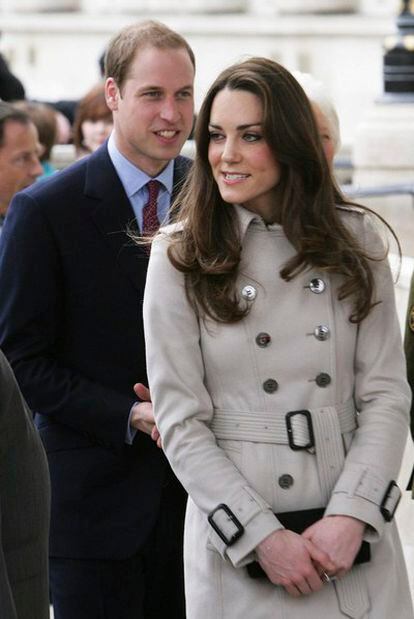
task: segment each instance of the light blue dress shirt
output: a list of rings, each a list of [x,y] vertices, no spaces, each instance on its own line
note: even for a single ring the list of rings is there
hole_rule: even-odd
[[[112,132],[108,141],[108,152],[111,160],[119,177],[133,209],[140,230],[142,230],[143,214],[143,209],[148,201],[148,190],[146,186],[149,180],[158,180],[161,184],[157,200],[157,208],[158,218],[161,224],[167,223],[168,213],[171,201],[173,183],[174,161],[170,161],[160,174],[155,177],[151,177],[137,167],[126,158],[118,149],[115,143],[114,133]],[[125,442],[132,445],[137,430],[130,425],[130,421],[132,413],[131,409],[128,420],[128,425],[126,433]]]
[[[161,225],[167,222],[168,213],[171,201],[173,185],[174,161],[170,161],[160,174],[155,177],[151,177],[131,163],[117,148],[115,142],[114,133],[112,133],[108,141],[108,153],[127,195],[135,214],[139,228],[142,232],[143,210],[148,201],[148,192],[147,183],[151,180],[158,180],[161,184],[157,200],[157,211],[159,220]]]

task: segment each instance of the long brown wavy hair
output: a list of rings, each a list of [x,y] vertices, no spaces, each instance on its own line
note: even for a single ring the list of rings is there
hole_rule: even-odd
[[[235,211],[221,197],[208,160],[210,111],[217,93],[224,89],[248,91],[259,97],[263,107],[263,135],[281,169],[281,176],[278,188],[280,224],[297,253],[281,268],[280,275],[284,280],[289,281],[310,266],[343,276],[343,281],[338,290],[338,299],[352,298],[351,322],[358,323],[366,317],[374,305],[374,280],[370,262],[377,259],[367,253],[342,221],[336,205],[343,205],[347,202],[333,179],[324,155],[311,107],[307,97],[298,83],[282,65],[265,58],[253,58],[226,68],[210,87],[199,112],[195,129],[197,152],[193,167],[177,201],[178,219],[182,223],[173,235],[168,251],[169,259],[176,268],[185,274],[187,295],[198,313],[222,322],[236,322],[246,315],[248,308],[240,302],[235,285],[241,256],[241,240]]]

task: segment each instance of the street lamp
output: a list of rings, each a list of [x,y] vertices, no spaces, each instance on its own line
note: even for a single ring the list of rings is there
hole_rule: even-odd
[[[401,12],[397,18],[397,25],[398,33],[386,39],[385,44],[386,52],[384,56],[383,72],[384,78],[384,87],[385,99],[404,101],[414,101],[414,0],[403,0]]]

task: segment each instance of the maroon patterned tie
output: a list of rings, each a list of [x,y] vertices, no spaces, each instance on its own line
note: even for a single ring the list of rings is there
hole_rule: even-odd
[[[148,236],[150,237],[154,235],[158,229],[160,224],[157,212],[157,199],[160,187],[159,181],[155,180],[151,180],[147,183],[148,193],[148,201],[143,210],[143,236]],[[145,253],[150,254],[150,245],[145,246]]]

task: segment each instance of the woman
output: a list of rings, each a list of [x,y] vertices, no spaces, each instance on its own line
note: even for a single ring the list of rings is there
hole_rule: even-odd
[[[113,126],[112,113],[107,106],[105,97],[104,84],[100,82],[90,90],[80,101],[75,116],[73,134],[73,139],[78,159],[95,151],[109,137]]]
[[[187,619],[286,618],[311,617],[389,619],[397,607],[399,619],[413,616],[402,552],[392,517],[397,501],[396,479],[406,438],[409,401],[399,329],[394,307],[393,286],[383,249],[367,213],[361,208],[348,206],[333,183],[308,98],[293,77],[279,64],[259,57],[228,68],[212,84],[198,116],[196,131],[197,157],[181,198],[179,221],[158,237],[152,246],[144,305],[149,381],[153,397],[155,417],[165,453],[189,495],[185,533]]]

